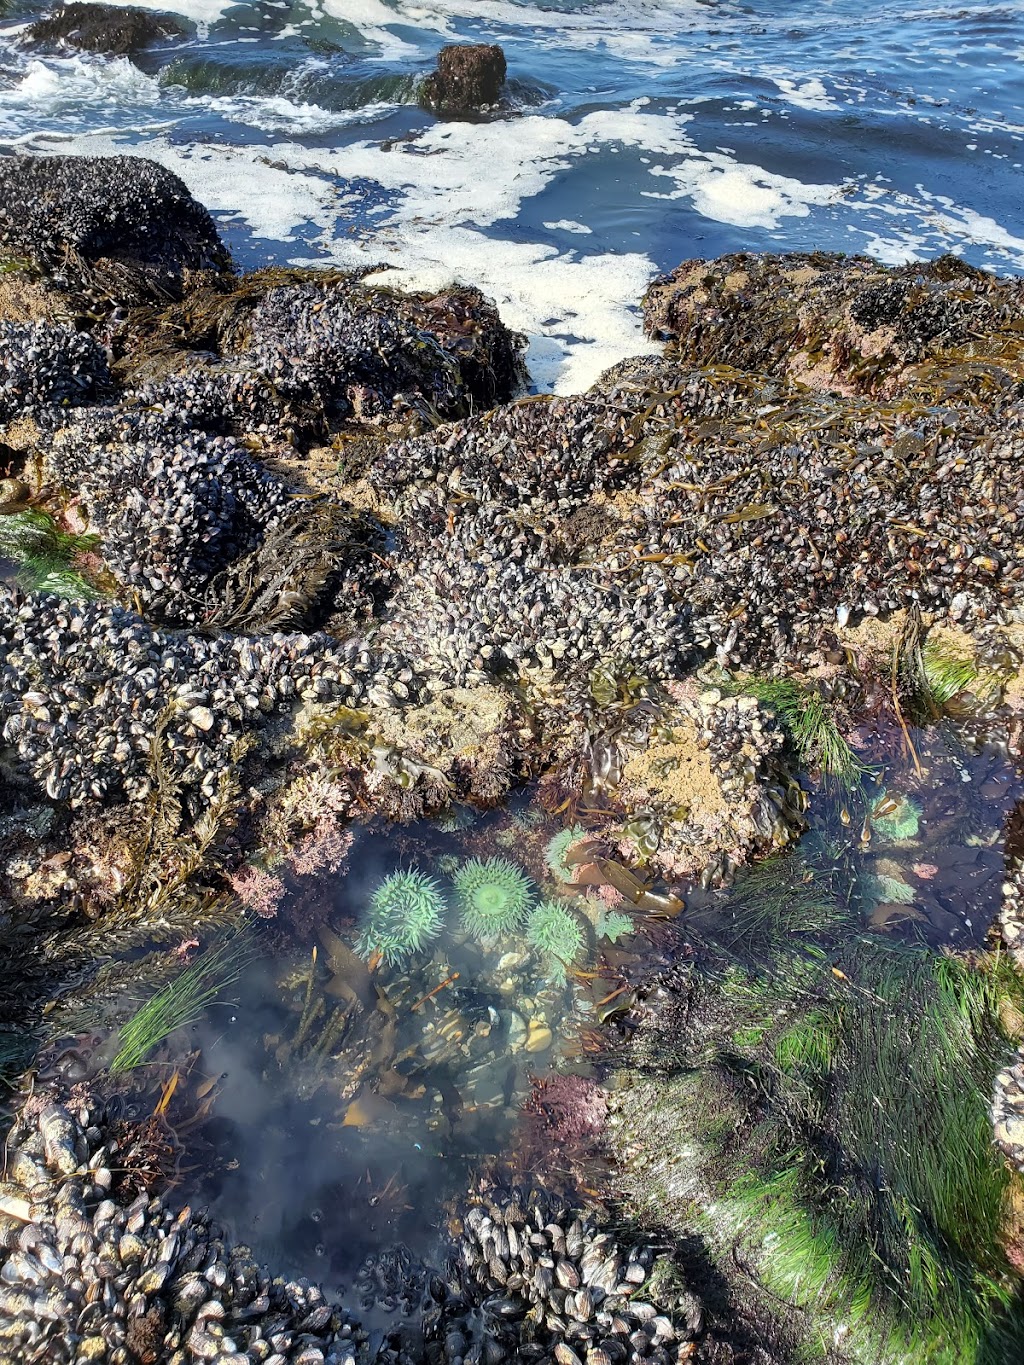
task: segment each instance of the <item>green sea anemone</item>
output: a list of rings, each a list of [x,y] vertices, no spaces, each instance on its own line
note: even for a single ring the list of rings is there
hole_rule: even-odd
[[[484,939],[509,934],[520,928],[532,898],[530,881],[515,863],[507,859],[492,858],[485,861],[474,859],[466,861],[453,877],[463,928],[477,938]]]
[[[565,984],[568,969],[582,954],[585,947],[585,935],[576,917],[558,903],[549,900],[541,903],[532,912],[527,923],[527,935],[530,943],[544,958],[549,979],[556,984]]]
[[[876,805],[875,811],[871,817],[871,825],[874,832],[880,839],[895,842],[899,842],[915,838],[918,834],[921,814],[921,807],[909,797],[901,796],[885,802],[884,795]],[[881,815],[877,813],[880,806],[884,807],[885,813]]]
[[[586,832],[580,825],[573,825],[559,832],[548,842],[545,852],[545,863],[556,879],[566,884],[572,881],[572,871],[566,866],[565,857],[570,847],[577,842],[586,837]]]
[[[629,915],[614,911],[603,912],[599,914],[596,926],[596,933],[599,938],[603,938],[614,944],[621,938],[633,934],[636,928],[633,918]]]
[[[454,834],[462,832],[471,827],[476,821],[477,817],[474,811],[466,806],[453,804],[434,818],[434,823],[437,829],[446,834]]]
[[[866,890],[870,899],[878,903],[913,905],[917,893],[910,884],[897,877],[886,874],[868,876]]]
[[[356,951],[367,959],[378,953],[389,966],[398,965],[411,954],[420,950],[440,933],[446,908],[445,898],[439,886],[432,878],[414,870],[396,872],[383,879],[371,896],[366,919],[356,943]]]

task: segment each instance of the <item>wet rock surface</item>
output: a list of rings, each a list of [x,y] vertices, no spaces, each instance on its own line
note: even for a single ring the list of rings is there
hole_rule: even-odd
[[[189,31],[182,22],[169,14],[146,13],[137,9],[99,3],[72,3],[59,6],[43,19],[35,21],[29,28],[27,37],[33,44],[48,48],[64,46],[72,49],[116,55],[125,55],[141,51],[166,38],[184,37]]]
[[[437,69],[426,78],[421,87],[420,100],[428,108],[445,118],[490,110],[498,104],[507,73],[507,64],[503,50],[497,45],[475,44],[457,44],[443,47],[438,55]]]

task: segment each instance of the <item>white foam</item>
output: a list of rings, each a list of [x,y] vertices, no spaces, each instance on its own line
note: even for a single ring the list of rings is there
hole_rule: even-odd
[[[20,78],[5,89],[0,88],[0,108],[30,114],[34,122],[50,116],[59,117],[71,112],[79,116],[85,111],[100,108],[134,108],[159,104],[160,91],[157,81],[142,71],[125,57],[112,58],[78,55],[50,61],[36,57],[28,61]]]
[[[296,135],[321,134],[346,127],[372,123],[391,107],[381,104],[366,105],[354,110],[329,110],[315,104],[291,99],[282,94],[268,96],[246,95],[216,96],[191,96],[181,100],[183,106],[199,106],[220,115],[229,121],[256,128],[268,133]]]
[[[566,232],[579,235],[592,235],[593,229],[588,226],[573,220],[564,219],[544,222],[543,226],[549,230]]]
[[[778,76],[770,76],[786,102],[803,109],[815,112],[829,112],[838,110],[840,106],[829,96],[822,81],[817,78],[805,78],[801,84],[790,78]]]
[[[807,217],[813,206],[822,206],[838,202],[844,188],[838,184],[808,184],[791,177],[781,176],[754,165],[739,163],[725,154],[716,152],[688,158],[672,167],[660,166],[650,168],[652,175],[676,180],[677,189],[664,193],[641,191],[647,197],[670,199],[689,198],[697,212],[710,219],[738,227],[775,229],[784,217]]]

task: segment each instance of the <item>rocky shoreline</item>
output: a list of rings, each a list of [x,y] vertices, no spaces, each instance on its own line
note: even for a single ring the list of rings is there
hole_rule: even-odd
[[[12,950],[0,971],[0,1028],[60,1037],[77,1007],[122,993],[133,957],[149,953],[166,979],[172,950],[239,921],[303,868],[340,867],[351,827],[392,830],[499,808],[534,782],[540,806],[570,829],[548,872],[647,930],[663,956],[739,970],[708,908],[740,906],[745,876],[790,866],[824,834],[826,812],[857,831],[861,844],[845,852],[846,898],[804,905],[799,888],[825,875],[810,862],[791,904],[785,933],[827,933],[837,981],[858,980],[836,946],[918,930],[931,947],[895,974],[927,1002],[936,947],[960,951],[982,977],[1020,950],[1020,850],[1000,893],[1002,822],[1019,799],[1024,711],[1023,287],[948,259],[895,269],[858,256],[738,256],[686,263],[650,287],[645,322],[661,353],[622,363],[585,394],[563,399],[528,393],[522,341],[473,288],[407,296],[338,272],[274,269],[239,276],[211,218],[176,176],[139,157],[0,159],[0,920]],[[272,1278],[200,1217],[162,1203],[166,1171],[111,1181],[119,1089],[15,1076],[16,1109],[0,1196],[0,1360],[559,1362],[788,1360],[800,1337],[800,1300],[736,1273],[710,1232],[699,1254],[687,1243],[715,1183],[695,1155],[681,1177],[665,1174],[671,1132],[682,1135],[694,1101],[687,1085],[654,1081],[654,1051],[664,1061],[672,1045],[642,1051],[668,1018],[691,1049],[679,1065],[716,1083],[736,1061],[766,1089],[758,1118],[721,1082],[738,1153],[785,1088],[761,1044],[769,1025],[748,1022],[744,1042],[722,1037],[719,995],[677,965],[663,977],[623,957],[615,1008],[592,1002],[605,1031],[594,1044],[618,1078],[599,1147],[617,1171],[597,1216],[552,1182],[511,1190],[505,1175],[485,1176],[453,1219],[449,1264],[375,1266],[385,1300],[403,1276],[418,1292],[383,1347],[308,1283]],[[1009,1067],[1024,1019],[1001,965],[973,1019],[968,1075],[989,1133],[973,1175],[1012,1203],[1010,1166],[1024,1169],[1018,1066]],[[1005,1222],[954,1253],[984,1264],[970,1323],[1014,1318],[1020,1230]],[[920,1358],[857,1345],[838,1271],[823,1276],[814,1310],[838,1332],[824,1360]],[[886,996],[892,977],[868,954],[862,991]],[[333,963],[338,990],[365,994],[370,982]],[[836,1182],[864,1156],[835,1156]],[[779,981],[805,980],[787,956]]]

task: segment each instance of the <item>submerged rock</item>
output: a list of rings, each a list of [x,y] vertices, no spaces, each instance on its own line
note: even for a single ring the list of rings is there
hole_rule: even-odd
[[[95,284],[102,275],[101,290],[130,299],[180,293],[183,271],[230,269],[230,258],[206,209],[196,201],[180,178],[151,160],[136,157],[20,156],[0,158],[0,255],[26,257],[57,280],[78,288]]]
[[[501,46],[482,44],[456,44],[446,46],[438,53],[437,68],[422,82],[420,100],[428,109],[443,116],[456,116],[468,113],[488,111],[498,104],[507,73],[507,63]]]
[[[44,18],[36,21],[28,28],[27,39],[37,46],[62,45],[74,49],[120,55],[138,52],[165,38],[187,36],[188,29],[180,20],[169,14],[159,14],[128,7],[89,2],[61,4]]]

